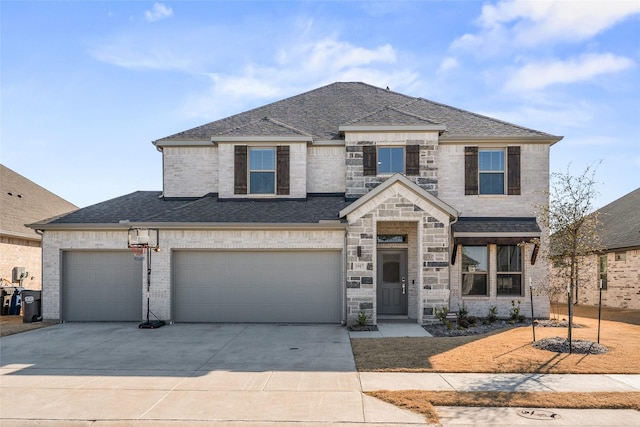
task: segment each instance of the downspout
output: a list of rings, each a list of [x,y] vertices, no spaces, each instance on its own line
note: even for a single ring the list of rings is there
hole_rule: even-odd
[[[452,252],[454,249],[455,244],[455,240],[453,234],[452,226],[457,223],[462,213],[458,212],[458,216],[454,218],[452,222],[451,220],[449,226],[450,240],[451,243],[449,249],[448,260],[450,265],[449,270],[449,295],[447,304],[448,306],[449,311],[451,307],[451,289],[452,269],[451,260]]]
[[[34,229],[34,230],[37,234],[41,236],[41,272],[40,270],[41,276],[41,289],[40,312],[41,310],[40,316],[35,320],[38,321],[42,321],[44,316],[43,315],[42,293],[44,285],[44,263],[42,259],[42,256],[44,252],[43,248],[44,238],[44,230],[40,229]]]
[[[348,226],[344,232],[343,255],[343,267],[342,272],[343,277],[342,282],[343,286],[342,297],[342,324],[347,327],[347,277],[348,255],[347,243],[348,241]]]

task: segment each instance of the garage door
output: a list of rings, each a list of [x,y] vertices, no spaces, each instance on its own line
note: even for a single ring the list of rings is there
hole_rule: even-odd
[[[66,321],[139,321],[142,317],[142,262],[134,260],[131,251],[68,251],[63,253],[62,284],[62,318]]]
[[[264,251],[246,252],[175,251],[173,255],[173,301],[174,319],[178,322],[254,322],[277,323],[339,323],[341,319],[341,251],[329,251],[268,252]]]

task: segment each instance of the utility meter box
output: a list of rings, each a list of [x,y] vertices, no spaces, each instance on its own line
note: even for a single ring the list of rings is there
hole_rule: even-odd
[[[22,279],[26,278],[27,274],[25,270],[25,267],[14,267],[12,271],[12,282],[15,283],[19,283]]]

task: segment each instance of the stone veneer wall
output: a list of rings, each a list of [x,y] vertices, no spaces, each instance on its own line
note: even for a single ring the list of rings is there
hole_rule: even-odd
[[[603,306],[626,309],[640,309],[640,249],[614,251],[607,253],[607,289],[602,291],[602,302]],[[599,255],[594,255],[580,261],[581,267],[579,275],[580,288],[578,294],[578,304],[597,306],[599,302]],[[566,302],[566,296],[563,292],[556,299],[560,302]],[[552,278],[559,287],[559,281],[552,268]],[[625,260],[616,260],[616,253],[624,254]]]
[[[395,223],[416,223],[416,252],[414,261],[409,260],[409,264],[419,266],[415,272],[416,284],[409,283],[409,293],[415,295],[409,302],[409,318],[416,319],[421,324],[424,320],[424,308],[447,305],[447,301],[441,298],[431,299],[436,293],[429,291],[446,291],[449,286],[448,262],[449,242],[449,220],[448,216],[402,185],[398,184],[384,191],[386,196],[380,195],[357,209],[348,216],[349,226],[347,233],[347,323],[354,323],[360,310],[370,310],[372,323],[377,323],[376,288],[377,273],[375,270],[377,250],[377,234],[382,230],[388,230],[387,221]],[[357,246],[361,246],[361,256],[357,257]]]
[[[427,191],[436,196],[438,195],[438,132],[432,132],[349,132],[345,134],[346,168],[346,197],[351,198],[357,198],[367,193],[386,180],[390,176],[363,176],[363,146],[367,145],[386,146],[393,146],[420,145],[420,176],[408,176],[406,177]]]
[[[41,289],[42,260],[41,255],[41,242],[36,240],[31,240],[12,237],[0,236],[0,252],[2,255],[0,258],[0,277],[11,283],[11,286],[20,286],[20,283],[12,283],[13,267],[24,267],[26,272],[28,272],[28,277],[24,280],[22,284],[25,289],[33,290],[37,290]],[[9,284],[3,280],[3,286],[9,286]]]

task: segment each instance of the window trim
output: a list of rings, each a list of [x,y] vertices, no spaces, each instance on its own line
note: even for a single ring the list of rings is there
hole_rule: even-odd
[[[490,297],[490,278],[491,274],[490,267],[490,247],[487,243],[486,245],[462,245],[461,254],[461,277],[460,275],[461,282],[460,291],[462,298],[485,298]],[[486,271],[479,273],[475,271],[464,271],[464,247],[480,247],[485,249],[485,262],[487,266]],[[485,279],[485,294],[464,294],[464,281],[465,275],[479,276],[482,275]],[[470,290],[470,292],[473,288],[473,284]]]
[[[598,264],[598,282],[597,284],[599,290],[602,282],[602,291],[606,291],[608,287],[608,258],[607,254],[599,255]],[[604,263],[604,268],[602,267]]]
[[[513,296],[524,296],[524,288],[523,284],[524,280],[524,260],[522,247],[518,245],[505,245],[497,244],[496,247],[496,297]],[[520,253],[519,254],[520,262],[519,271],[501,271],[499,261],[498,263],[499,249],[501,247],[509,247],[517,249]],[[500,288],[498,284],[500,276],[513,276],[516,275],[520,275],[520,289],[518,293],[501,293]]]
[[[277,190],[277,147],[265,146],[249,146],[247,152],[247,194],[256,196],[257,195],[275,195]],[[251,188],[251,175],[253,172],[260,173],[269,172],[273,172],[273,191],[269,192],[253,192]],[[251,151],[255,150],[271,150],[273,153],[274,164],[273,165],[273,169],[259,169],[253,170],[251,163]]]
[[[406,170],[406,147],[403,145],[376,145],[376,172],[377,176],[389,176],[398,173],[405,174]],[[401,164],[403,169],[400,171],[380,172],[380,166],[382,162],[380,160],[381,156],[380,155],[380,149],[387,149],[391,150],[396,149],[402,150],[402,160]]]
[[[506,148],[492,147],[478,148],[478,165],[477,170],[478,176],[477,180],[478,184],[478,195],[485,196],[498,196],[507,195],[507,174],[508,172]],[[483,152],[486,153],[493,152],[502,153],[502,170],[481,170],[481,156]],[[483,193],[482,190],[482,175],[495,175],[502,174],[502,192],[498,193]]]

